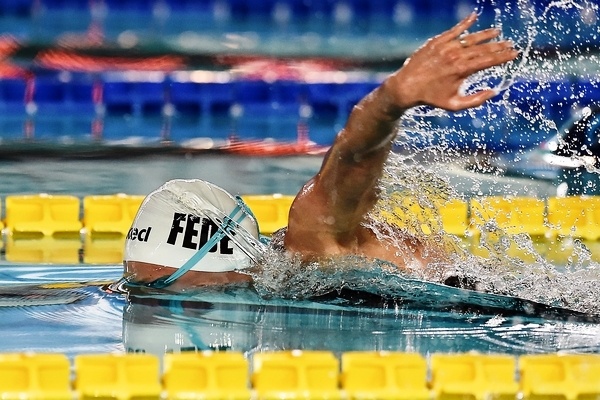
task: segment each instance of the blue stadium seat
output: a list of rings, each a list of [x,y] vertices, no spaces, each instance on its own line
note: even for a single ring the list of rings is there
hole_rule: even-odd
[[[108,114],[125,115],[137,115],[141,112],[140,105],[137,100],[136,84],[132,82],[120,81],[108,81],[104,83],[103,99]]]
[[[94,110],[96,102],[101,100],[94,98],[94,94],[95,86],[94,82],[88,81],[77,81],[69,83],[68,87],[68,98],[74,108],[81,110],[82,107],[85,111]],[[96,90],[102,90],[102,84],[98,82]]]
[[[52,138],[66,135],[66,123],[69,117],[68,84],[57,79],[53,78],[43,78],[36,78],[33,94],[33,100],[36,106],[35,119],[35,137],[39,139],[48,137]]]
[[[6,1],[0,2],[0,16],[8,16],[29,17],[31,10],[32,4],[31,0],[12,0],[10,1]]]
[[[308,103],[312,105],[315,109],[315,113],[318,110],[324,110],[333,111],[334,114],[337,114],[340,105],[336,97],[337,91],[337,84],[333,83],[314,83],[308,85]]]
[[[184,140],[194,138],[201,136],[208,136],[212,138],[213,134],[209,132],[204,132],[200,123],[200,118],[187,114],[175,114],[171,120],[169,135],[169,138],[176,143],[180,143]]]
[[[449,118],[444,128],[448,129],[448,134],[443,134],[439,141],[451,144],[456,148],[473,150],[485,148],[490,151],[504,151],[508,147],[505,128],[506,117],[505,106],[501,103],[488,102],[485,106],[468,111],[464,111],[456,113],[448,113]]]
[[[314,83],[307,85],[308,93],[307,103],[312,109],[312,116],[309,122],[311,131],[319,132],[319,137],[328,138],[335,135],[338,130],[342,128],[342,123],[339,116],[345,114],[345,110],[342,109],[340,103],[336,97],[337,84],[331,83]]]
[[[17,104],[21,105],[24,104],[27,82],[22,79],[2,79],[0,82],[0,102],[3,104]]]
[[[187,139],[197,137],[202,135],[202,129],[200,123],[202,119],[203,105],[202,94],[200,88],[201,84],[194,82],[178,82],[174,81],[169,83],[168,88],[168,97],[169,101],[173,106],[175,111],[171,121],[170,134],[170,138],[177,143]]]
[[[233,127],[233,122],[230,117],[231,106],[235,103],[234,96],[233,84],[229,82],[225,83],[171,82],[169,86],[169,99],[175,109],[175,114],[172,119],[171,132],[171,138],[176,142],[197,137],[209,137],[217,139],[226,139],[231,134]]]
[[[598,44],[597,13],[598,2],[582,2],[579,6],[555,7],[550,7],[549,1],[536,1],[531,3],[538,15],[544,14],[545,18],[538,18],[536,27],[537,34],[535,38],[534,46],[541,47],[564,47],[568,49],[581,49],[584,53],[591,44]]]
[[[539,137],[547,137],[547,135],[539,132],[541,117],[548,120],[552,118],[552,112],[548,96],[545,96],[546,90],[544,83],[533,80],[527,81],[517,81],[509,88],[508,103],[509,109],[506,122],[506,130],[505,135],[510,148],[514,149],[519,148],[529,147],[530,144],[538,142]]]
[[[333,87],[332,99],[337,103],[337,118],[336,122],[339,127],[344,125],[353,107],[367,94],[377,86],[377,83],[367,82],[348,82],[350,83],[338,84]],[[318,113],[317,109],[314,113]]]
[[[289,9],[291,15],[290,16],[291,21],[298,22],[305,20],[310,15],[311,11],[311,6],[310,8],[311,3],[303,0],[282,0],[276,3],[282,4]]]
[[[200,84],[195,82],[169,82],[168,94],[169,100],[174,106],[177,112],[187,115],[194,115],[199,116],[202,110],[203,99]]]
[[[421,13],[420,17],[429,21],[432,30],[436,30],[436,25],[439,32],[439,21],[444,21],[449,27],[466,15],[459,15],[460,11],[457,6],[463,6],[468,7],[469,3],[466,1],[462,2],[452,1],[446,1],[442,2],[434,0],[426,0],[422,2],[412,2],[413,4],[417,4],[417,10]],[[472,6],[471,11],[476,8],[476,2],[471,2]]]
[[[198,0],[180,0],[176,1],[167,1],[167,3],[172,12],[197,13],[208,15],[212,15],[214,8],[214,1],[212,0],[196,1]]]
[[[260,80],[241,80],[233,82],[234,98],[237,103],[246,104],[269,104],[271,97],[271,86],[267,82]]]
[[[137,82],[135,90],[140,106],[142,115],[158,115],[162,114],[163,108],[166,102],[167,86],[164,82]]]
[[[543,90],[543,85],[539,81],[527,80],[529,81],[524,80],[520,81],[516,81],[509,89],[509,101],[520,101],[523,99],[528,99],[537,97]]]
[[[514,136],[514,128],[509,124],[512,123],[511,117],[507,108],[507,104],[503,102],[488,102],[480,109],[475,111],[474,117],[483,121],[483,125],[479,130],[481,139],[480,143],[476,143],[473,147],[481,149],[485,144],[485,149],[489,151],[496,151],[500,152],[505,151],[511,146],[510,141],[510,137]],[[480,125],[479,120],[474,123]]]
[[[120,13],[124,11],[130,11],[137,12],[143,14],[150,15],[152,11],[155,1],[139,0],[104,0],[104,2],[108,8],[111,13],[115,12]],[[172,1],[171,1],[167,3],[177,3]]]
[[[104,123],[104,139],[109,140],[119,140],[137,138],[144,141],[157,141],[161,140],[162,129],[164,121],[161,111],[165,101],[165,87],[163,83],[145,82],[107,81],[104,85],[104,101],[107,113]]]
[[[327,145],[327,146],[332,144],[337,134],[337,132],[334,125],[320,125],[313,122],[315,121],[310,121],[308,125],[308,132],[310,140],[320,145]]]
[[[294,141],[297,136],[297,125],[299,121],[299,105],[291,103],[286,104],[272,103],[248,103],[240,106],[242,110],[242,114],[235,118],[235,131],[238,137],[242,139],[258,139],[271,138],[282,141]]]
[[[347,83],[338,86],[336,92],[337,92],[335,96],[340,104],[340,109],[347,115],[358,102],[366,95],[377,87],[380,83],[370,82],[353,82]]]
[[[389,17],[393,12],[395,6],[396,6],[397,2],[392,0],[373,0],[369,2],[369,12],[371,16],[376,15],[382,15],[380,16],[386,15]]]
[[[227,2],[230,8],[231,13],[234,18],[243,20],[260,19],[264,20],[270,18],[273,7],[273,0],[264,0],[252,2],[245,0],[228,0]]]
[[[297,124],[299,120],[299,114],[301,85],[291,82],[280,82],[270,83],[260,80],[241,80],[233,83],[235,103],[238,108],[238,114],[232,116],[236,135],[242,139],[252,139],[273,138],[277,140],[292,141],[296,139],[297,133]]]
[[[135,117],[119,115],[107,115],[104,119],[103,139],[107,141],[129,141],[133,144],[139,144],[140,141],[147,142],[156,142],[161,140],[163,118],[157,116],[149,117]]]
[[[235,102],[233,84],[228,82],[226,83],[214,83],[202,83],[199,87],[201,97],[204,111],[204,115],[211,114],[209,115],[218,114],[229,114],[230,107]]]
[[[351,4],[347,1],[329,0],[324,1],[316,1],[308,2],[312,12],[315,13],[325,15],[329,15],[333,12],[335,8],[339,3],[343,2],[349,6]]]
[[[88,10],[90,6],[90,0],[41,0],[41,2],[46,9],[54,11],[81,10]]]
[[[272,82],[270,90],[271,101],[276,103],[285,104],[304,104],[308,102],[308,84],[302,82],[283,80]]]
[[[510,150],[527,149],[541,142],[552,134],[557,133],[552,129],[547,128],[546,121],[551,119],[551,113],[549,105],[547,101],[540,97],[525,97],[527,98],[517,99],[509,103],[509,110],[506,119],[505,136]]]
[[[593,81],[585,80],[579,80],[581,81],[574,82],[572,86],[572,95],[573,103],[578,107],[582,107],[590,105],[598,105],[600,102],[600,80]]]
[[[20,139],[24,137],[24,125],[27,119],[26,105],[25,100],[27,88],[27,82],[22,79],[5,79],[0,81],[0,137],[4,139]]]
[[[92,129],[92,125],[95,119],[101,117],[100,113],[101,109],[101,99],[103,87],[103,82],[94,82],[86,77],[74,79],[67,84],[67,92],[68,100],[66,104],[66,111],[68,114],[68,124],[66,129],[70,137],[80,140],[88,140]]]
[[[63,108],[68,99],[68,84],[52,78],[49,79],[39,78],[35,80],[35,87],[33,97],[34,102],[41,107],[50,107],[58,109]]]

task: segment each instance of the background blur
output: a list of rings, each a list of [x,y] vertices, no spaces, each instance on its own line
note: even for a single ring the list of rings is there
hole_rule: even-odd
[[[466,114],[429,114],[425,121],[414,116],[411,135],[403,135],[413,149],[441,142],[431,134],[440,133],[446,146],[462,151],[508,152],[532,148],[556,132],[578,108],[600,100],[597,81],[598,13],[596,1],[504,0],[50,0],[2,0],[0,7],[0,158],[11,159],[22,156],[107,157],[231,150],[231,139],[305,143],[307,138],[321,146],[329,146],[354,104],[393,71],[427,38],[444,30],[475,9],[481,15],[477,27],[500,26],[504,36],[513,39],[524,55],[517,65],[488,77],[490,82],[506,81],[513,86],[499,96],[509,101]],[[286,150],[299,155],[321,149],[303,146]],[[260,155],[254,147],[247,152]]]

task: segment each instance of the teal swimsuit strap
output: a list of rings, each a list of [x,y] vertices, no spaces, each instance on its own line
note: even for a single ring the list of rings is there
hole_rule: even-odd
[[[147,284],[147,286],[155,288],[164,288],[170,285],[194,267],[201,259],[205,257],[213,246],[214,246],[236,226],[244,220],[247,216],[244,208],[239,202],[229,215],[225,217],[222,224],[217,224],[218,228],[218,232],[211,237],[203,246],[174,273],[166,277],[159,278]]]

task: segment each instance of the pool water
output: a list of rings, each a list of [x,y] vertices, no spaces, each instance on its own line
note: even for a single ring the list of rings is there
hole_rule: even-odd
[[[0,352],[20,351],[59,352],[72,356],[80,353],[123,351],[156,353],[196,349],[229,349],[249,353],[268,350],[299,349],[328,349],[339,353],[351,350],[386,350],[415,351],[420,353],[476,351],[518,354],[562,351],[597,352],[600,348],[600,326],[595,318],[567,312],[530,311],[522,305],[515,305],[504,298],[468,297],[462,290],[417,284],[410,293],[425,293],[414,302],[381,298],[375,292],[343,292],[319,298],[297,300],[261,297],[252,288],[240,287],[192,292],[184,295],[131,290],[128,296],[106,290],[106,284],[119,280],[123,268],[118,263],[105,265],[77,264],[38,264],[12,263],[4,260],[0,269],[0,319],[4,334],[0,346]],[[0,167],[7,179],[3,180],[2,193],[23,193],[56,192],[80,195],[121,192],[146,194],[171,177],[198,177],[214,181],[235,193],[295,193],[306,179],[315,173],[321,161],[319,157],[249,158],[211,155],[204,158],[146,158],[130,160],[108,160],[66,161],[50,160],[4,162]],[[490,193],[503,192],[509,184],[518,193],[548,194],[553,188],[542,182],[480,178],[478,189]],[[459,169],[446,168],[456,186],[465,185],[475,177]]]
[[[22,266],[3,266],[0,302],[0,316],[4,326],[0,352],[59,352],[72,356],[83,353],[144,352],[159,355],[169,352],[216,349],[239,351],[249,354],[256,352],[291,349],[326,349],[339,353],[354,350],[396,350],[422,353],[479,351],[486,353],[529,354],[561,351],[596,352],[600,349],[600,325],[594,321],[587,322],[567,315],[545,318],[519,313],[503,316],[494,313],[439,310],[407,306],[399,302],[361,295],[317,300],[288,300],[259,298],[250,288],[239,288],[186,295],[124,295],[104,291],[102,281],[118,280],[121,271],[119,266]]]
[[[51,265],[3,265],[1,276],[1,308],[3,331],[5,335],[1,347],[3,352],[20,352],[24,351],[45,352],[57,352],[73,355],[86,352],[109,352],[121,350],[121,322],[124,299],[117,296],[108,296],[96,286],[87,286],[80,282],[117,279],[122,269],[117,266],[101,266],[87,267]],[[58,290],[42,289],[41,284],[60,284],[64,289]]]
[[[385,288],[396,296],[382,297],[372,285],[376,269],[352,276],[363,284],[353,291],[338,290],[319,298],[286,299],[275,296],[260,296],[253,288],[241,287],[195,291],[185,294],[153,293],[131,287],[126,295],[106,287],[121,277],[122,266],[118,262],[106,264],[27,264],[2,260],[0,266],[0,322],[3,334],[0,352],[60,352],[72,356],[83,353],[122,351],[157,353],[199,349],[229,349],[248,353],[288,349],[324,349],[337,352],[356,350],[396,350],[422,353],[479,351],[518,354],[564,351],[598,352],[600,340],[598,318],[532,303],[399,278]],[[559,84],[547,86],[552,90],[579,77],[591,88],[587,92],[577,85],[567,84],[570,92],[547,101],[538,89],[531,103],[527,84],[522,97],[508,91],[502,97],[511,104],[527,98],[521,108],[498,103],[450,118],[427,110],[415,110],[401,135],[412,134],[436,145],[439,136],[451,139],[457,125],[458,140],[440,144],[436,151],[452,159],[458,146],[484,153],[489,150],[522,149],[523,145],[534,145],[557,130],[554,121],[536,118],[544,111],[556,111],[561,119],[576,107],[596,100],[597,86],[590,81],[597,69],[597,58],[578,49],[597,42],[596,5],[581,6],[575,1],[541,3],[537,14],[521,0],[515,3],[519,11],[513,14],[509,7],[492,0],[486,9],[496,12],[494,20],[523,52],[522,61],[490,72],[490,76],[475,76],[468,86],[472,88],[499,81],[503,89],[518,78]],[[44,192],[76,195],[125,193],[145,195],[172,178],[198,178],[208,180],[235,194],[296,193],[303,183],[317,172],[322,160],[317,156],[274,158],[237,157],[209,154],[181,157],[141,156],[99,160],[74,159],[66,153],[57,158],[0,161],[0,195]],[[475,175],[460,167],[461,163],[443,165],[438,158],[435,173],[447,180],[450,186],[467,197],[503,194],[545,197],[557,194],[551,182]],[[417,46],[415,41],[379,38],[380,30],[332,36],[312,52],[341,56],[339,44],[355,56],[362,55],[364,49],[383,51],[385,57],[396,52],[403,54]],[[110,117],[111,105],[107,103],[106,139],[123,139],[111,136],[113,132],[151,135],[162,130],[163,95],[150,109],[155,111],[147,126],[140,123],[146,120],[128,115],[122,120]],[[40,109],[36,116],[37,138],[44,138],[44,122],[60,133],[75,134],[70,129],[55,128],[55,113]],[[220,35],[208,41],[203,35],[187,37],[187,45],[243,44],[248,38],[237,34],[238,44],[222,40]],[[291,51],[286,35],[276,32],[277,41],[259,40],[259,44],[284,55]],[[31,122],[22,96],[17,96],[16,132],[28,134],[23,122]],[[181,124],[185,134],[198,135],[197,114],[190,120],[174,120],[172,140]],[[575,50],[550,60],[537,58],[538,47]],[[41,24],[25,25],[18,21],[9,25],[40,34],[30,36],[35,41],[49,33]],[[252,135],[264,133],[262,121],[237,121],[243,135],[247,127]],[[334,120],[327,124],[327,139],[341,126],[337,112]],[[80,121],[83,106],[78,103],[69,103],[74,111],[73,123]],[[16,123],[11,113],[5,113],[4,131]],[[109,37],[123,31],[123,25],[106,28]],[[220,135],[229,135],[231,128],[229,119],[221,127]],[[437,28],[439,16],[427,19],[427,26]],[[181,28],[178,12],[167,22]],[[493,147],[485,137],[497,137],[502,146]],[[462,2],[469,10],[484,2]],[[144,30],[149,19],[132,18],[145,24],[135,28]],[[87,130],[96,110],[84,120]],[[580,20],[584,23],[572,28],[567,22]],[[578,18],[562,17],[584,10]],[[92,91],[87,91],[88,107],[97,105],[90,102]],[[67,13],[61,14],[70,21],[80,22]],[[217,134],[213,126],[202,134]],[[432,118],[441,126],[437,131],[431,123]],[[293,128],[299,115],[295,106]],[[599,257],[592,247],[592,259]],[[383,54],[370,54],[378,60]],[[466,137],[463,130],[475,135]]]
[[[63,157],[11,159],[0,160],[0,172],[2,176],[0,183],[0,195],[30,193],[69,194],[80,197],[87,195],[125,193],[135,195],[146,195],[170,179],[202,179],[218,185],[233,194],[266,194],[279,193],[294,196],[304,183],[318,172],[322,161],[322,156],[249,157],[224,154],[203,154],[186,156],[154,156],[107,159],[70,159],[67,154]],[[537,196],[542,197],[556,195],[556,188],[552,182],[540,180],[473,173],[461,168],[465,161],[455,156],[450,156],[435,162],[435,173],[446,179],[460,193],[470,196],[500,195],[504,194]]]

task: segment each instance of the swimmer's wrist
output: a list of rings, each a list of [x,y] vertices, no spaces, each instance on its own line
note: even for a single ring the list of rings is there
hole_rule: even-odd
[[[409,85],[406,80],[401,78],[398,71],[383,82],[383,83],[380,87],[381,109],[387,117],[394,121],[400,118],[405,112],[407,110],[417,105],[412,103],[407,95],[409,92]]]

